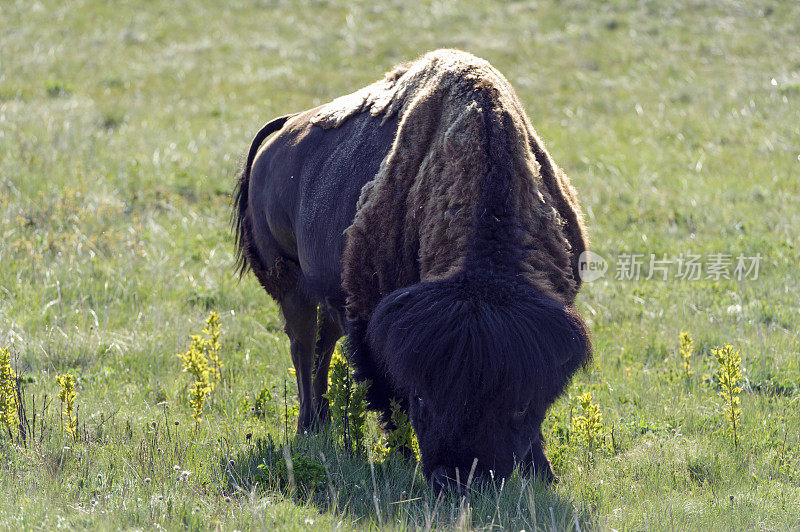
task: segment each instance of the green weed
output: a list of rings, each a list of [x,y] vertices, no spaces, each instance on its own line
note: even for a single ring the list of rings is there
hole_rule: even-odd
[[[269,417],[275,413],[275,408],[271,390],[267,387],[265,387],[260,390],[253,403],[252,412],[255,417],[265,422]]]
[[[331,420],[334,432],[341,441],[344,449],[364,457],[366,451],[365,444],[365,429],[367,417],[366,402],[366,395],[370,382],[356,383],[353,378],[352,371],[341,353],[337,347],[332,357],[329,376],[329,389],[326,396],[330,403]]]
[[[390,402],[391,410],[391,422],[393,427],[387,435],[386,448],[387,452],[415,456],[419,459],[420,455],[418,442],[409,418],[407,414],[396,400],[392,399]]]
[[[51,98],[56,98],[69,96],[73,91],[73,89],[71,85],[65,82],[57,80],[50,80],[45,83],[45,88],[47,95]]]

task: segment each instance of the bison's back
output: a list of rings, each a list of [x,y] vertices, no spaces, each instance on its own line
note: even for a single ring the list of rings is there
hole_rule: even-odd
[[[249,186],[248,208],[254,235],[261,249],[274,250],[274,257],[262,257],[268,268],[278,256],[296,262],[300,269],[300,281],[304,290],[320,301],[344,302],[341,289],[341,258],[345,243],[344,231],[352,223],[362,186],[373,179],[392,143],[397,124],[396,120],[382,121],[366,112],[350,118],[338,129],[324,129],[310,122],[319,109],[312,109],[294,117],[261,148],[253,164]]]

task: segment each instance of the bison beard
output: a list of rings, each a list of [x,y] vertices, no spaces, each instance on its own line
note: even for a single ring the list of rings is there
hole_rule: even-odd
[[[362,187],[351,225],[347,228],[341,262],[341,288],[347,305],[330,304],[334,295],[312,287],[313,272],[301,271],[299,285],[336,314],[346,310],[349,354],[359,380],[372,380],[367,400],[388,422],[390,399],[396,398],[407,408],[419,438],[426,474],[439,481],[459,467],[463,479],[477,457],[479,474],[491,470],[501,477],[510,473],[515,460],[528,464],[548,479],[553,475],[542,448],[541,425],[548,407],[563,390],[573,373],[592,356],[587,328],[572,306],[579,287],[579,257],[587,243],[581,212],[568,178],[552,161],[507,80],[489,64],[461,51],[439,50],[395,69],[379,82],[321,107],[311,123],[334,131],[367,113],[382,121],[397,119],[395,138],[376,175]],[[265,287],[282,285],[268,273],[259,277]]]

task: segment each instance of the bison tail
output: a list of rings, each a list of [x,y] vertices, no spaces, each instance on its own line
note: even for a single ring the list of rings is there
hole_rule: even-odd
[[[446,280],[421,283],[395,291],[381,301],[368,323],[365,339],[380,368],[399,391],[432,395],[442,406],[451,403],[454,410],[471,400],[512,402],[532,398],[543,411],[562,392],[573,373],[591,358],[591,345],[586,325],[573,308],[547,296],[530,284],[517,279],[491,278],[479,273],[467,272]]]
[[[246,160],[234,190],[233,197],[233,208],[231,216],[231,229],[235,236],[236,254],[236,269],[241,277],[246,273],[250,266],[248,262],[248,249],[251,245],[250,226],[246,218],[249,198],[249,187],[251,168],[254,160],[263,141],[271,134],[281,129],[287,121],[296,114],[291,114],[274,119],[263,126],[252,141]]]

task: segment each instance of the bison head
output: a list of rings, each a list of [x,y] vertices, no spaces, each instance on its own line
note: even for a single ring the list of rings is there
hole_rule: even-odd
[[[532,467],[536,473],[551,480],[552,472],[542,449],[541,426],[547,408],[563,390],[572,374],[590,356],[590,343],[585,325],[573,309],[547,296],[528,283],[520,280],[473,278],[463,274],[443,281],[424,282],[394,292],[381,301],[369,322],[367,337],[371,350],[399,395],[407,400],[409,415],[419,441],[426,475],[437,487],[455,485],[456,476],[464,483],[476,458],[478,476],[507,477],[516,461]]]
[[[460,488],[467,483],[468,476],[474,471],[478,478],[489,476],[504,477],[510,474],[516,462],[523,464],[549,481],[554,477],[542,450],[540,432],[542,416],[530,402],[514,402],[513,406],[488,400],[484,401],[474,398],[466,399],[457,414],[446,404],[437,403],[436,395],[417,392],[410,401],[409,413],[420,443],[425,473],[435,488],[454,487]]]

